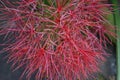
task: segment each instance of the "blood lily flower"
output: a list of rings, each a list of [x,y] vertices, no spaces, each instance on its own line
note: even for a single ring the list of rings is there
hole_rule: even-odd
[[[41,80],[45,77],[49,80],[84,80],[90,77],[94,77],[93,73],[99,72],[99,66],[101,62],[105,61],[105,56],[107,56],[106,51],[105,53],[104,46],[105,48],[107,42],[111,43],[111,41],[108,35],[114,37],[115,37],[115,33],[111,30],[115,30],[114,29],[105,18],[104,16],[110,13],[109,12],[104,10],[110,6],[112,6],[110,4],[106,4],[102,2],[104,0],[23,0],[11,2],[8,0],[0,0],[0,12],[1,12],[0,16],[0,20],[2,25],[0,27],[0,35],[4,35],[4,39],[8,40],[2,45],[8,45],[0,52],[7,52],[8,54],[7,59],[8,57],[8,62],[13,62],[12,67],[15,70],[20,68],[24,68],[24,71],[20,78],[22,80],[22,78],[25,74],[28,80],[32,77],[30,76],[35,73],[35,79],[37,80]]]

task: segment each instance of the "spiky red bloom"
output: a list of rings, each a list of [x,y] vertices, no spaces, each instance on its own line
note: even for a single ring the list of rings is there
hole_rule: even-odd
[[[104,15],[108,14],[110,12],[104,11],[104,8],[106,8],[110,6],[109,4],[105,4],[100,0],[23,0],[16,2],[11,2],[7,0],[0,0],[1,4],[0,12],[3,14],[0,14],[0,19],[4,25],[3,24],[0,28],[0,35],[4,35],[7,40],[5,44],[9,45],[0,52],[9,52],[8,57],[8,62],[13,62],[12,66],[15,70],[19,68],[24,67],[25,69],[21,77],[21,79],[23,75],[27,75],[27,79],[29,80],[32,74],[36,72],[36,77],[35,75],[36,80],[40,80],[44,77],[48,78],[48,80],[84,80],[90,76],[90,77],[94,77],[93,74],[99,71],[99,64],[106,59],[103,58],[106,56],[106,52],[104,50],[105,45],[106,47],[106,42],[110,42],[110,40],[107,35],[114,36],[114,33],[109,29],[107,28],[112,28],[104,17]]]

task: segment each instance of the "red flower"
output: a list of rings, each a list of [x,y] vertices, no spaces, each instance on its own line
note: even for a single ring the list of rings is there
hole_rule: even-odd
[[[36,72],[36,77],[35,75],[36,80],[40,80],[45,77],[49,80],[77,80],[75,79],[84,80],[90,77],[94,77],[93,74],[99,71],[99,66],[101,62],[105,60],[105,56],[107,55],[104,49],[104,46],[105,48],[107,42],[111,42],[107,35],[109,34],[109,35],[114,37],[115,35],[113,32],[107,29],[107,26],[111,28],[113,28],[109,24],[104,17],[104,15],[108,14],[107,12],[102,9],[109,7],[111,5],[102,3],[102,1],[98,0],[80,0],[82,1],[76,0],[54,0],[52,1],[46,0],[47,2],[36,0],[24,0],[14,3],[7,0],[0,0],[1,4],[0,12],[3,14],[0,14],[0,19],[4,23],[0,28],[0,35],[4,35],[7,40],[6,44],[10,45],[5,48],[4,48],[2,52],[9,52],[8,58],[8,62],[13,62],[12,66],[15,70],[19,68],[24,67],[25,70],[21,76],[22,79],[23,75],[27,75],[27,79],[29,80],[32,74]]]

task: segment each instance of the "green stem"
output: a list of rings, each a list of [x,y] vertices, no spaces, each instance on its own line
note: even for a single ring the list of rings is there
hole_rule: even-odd
[[[119,40],[120,30],[119,32],[120,28],[120,15],[118,3],[119,3],[118,0],[111,0],[112,4],[116,4],[114,6],[115,11],[114,14],[114,21],[115,19],[114,23],[117,28],[117,32],[116,32],[118,37],[117,40],[117,80],[120,80],[120,48],[119,50],[120,46],[120,38]]]

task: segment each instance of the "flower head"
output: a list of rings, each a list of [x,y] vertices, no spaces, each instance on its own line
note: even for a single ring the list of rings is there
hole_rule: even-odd
[[[4,35],[7,40],[6,44],[10,45],[3,49],[3,51],[8,52],[9,52],[8,58],[8,62],[13,62],[12,66],[15,70],[24,67],[24,71],[22,75],[21,76],[22,79],[23,75],[27,75],[27,79],[29,80],[32,74],[35,73],[37,74],[35,76],[36,80],[40,80],[45,77],[49,80],[77,80],[75,79],[84,80],[90,77],[94,77],[93,74],[99,71],[99,63],[105,60],[105,56],[107,55],[104,49],[104,46],[105,48],[107,42],[111,42],[107,35],[109,34],[111,36],[115,36],[113,32],[108,30],[108,25],[111,29],[112,28],[104,17],[104,15],[108,14],[108,12],[103,10],[106,8],[110,6],[110,4],[105,4],[100,0],[23,0],[15,2],[11,2],[7,0],[0,0],[1,4],[0,12],[1,12],[0,16],[0,20],[2,20],[3,24],[0,28],[0,35]]]

